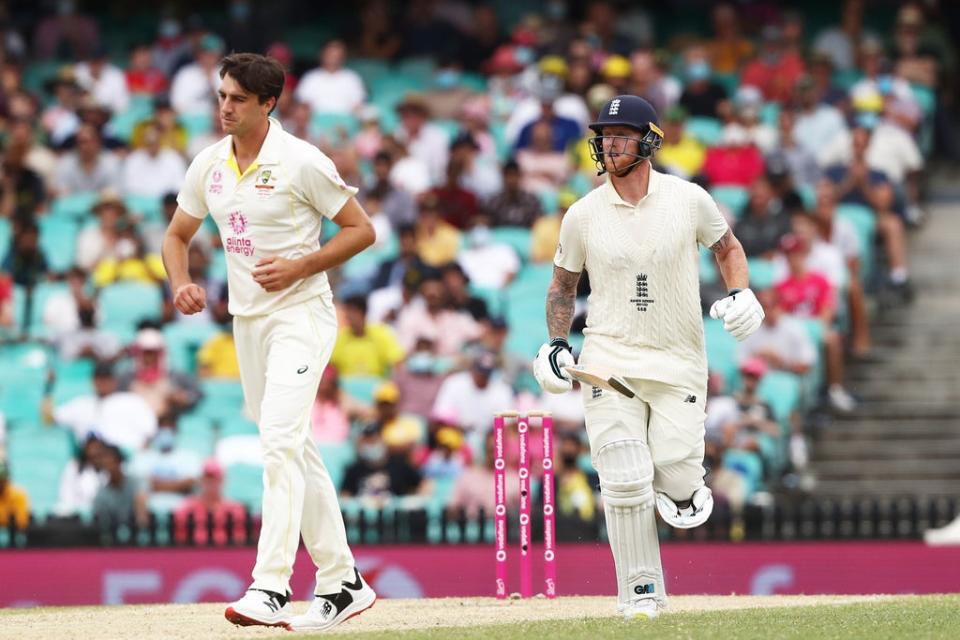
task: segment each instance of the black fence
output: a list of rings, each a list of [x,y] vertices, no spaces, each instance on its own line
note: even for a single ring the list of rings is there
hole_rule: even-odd
[[[922,498],[866,498],[782,500],[770,506],[749,506],[740,514],[735,514],[719,502],[708,524],[692,530],[676,530],[660,523],[660,539],[682,542],[794,541],[822,540],[918,539],[926,529],[946,525],[960,512],[960,497]],[[192,515],[178,521],[171,517],[151,515],[147,523],[94,521],[75,518],[49,518],[42,522],[32,522],[26,530],[17,530],[11,525],[0,529],[0,549],[83,547],[222,547],[255,545],[259,530],[259,519],[255,516],[207,518],[199,524]],[[482,513],[470,518],[466,514],[422,509],[387,509],[355,508],[343,512],[349,541],[352,545],[401,544],[493,544],[493,520]],[[560,542],[606,541],[606,527],[601,513],[590,521],[561,516],[556,519],[556,539]],[[508,528],[510,540],[515,541],[519,538],[517,518],[512,517]],[[542,520],[533,517],[534,540],[542,539]]]

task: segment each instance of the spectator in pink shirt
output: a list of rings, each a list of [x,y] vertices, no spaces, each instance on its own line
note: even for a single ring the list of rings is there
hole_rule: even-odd
[[[442,281],[436,274],[430,274],[424,278],[419,289],[422,305],[415,302],[407,306],[400,312],[397,322],[397,335],[405,351],[412,351],[418,337],[426,336],[435,340],[437,355],[450,357],[458,355],[466,343],[479,338],[482,328],[467,312],[450,310],[447,305],[447,294]]]
[[[187,498],[174,513],[174,538],[176,542],[182,544],[189,541],[199,546],[205,546],[212,542],[216,546],[225,546],[232,536],[234,543],[244,543],[245,539],[246,508],[239,502],[228,499],[223,496],[223,468],[216,460],[210,459],[204,464],[200,485],[201,489],[198,495]],[[188,523],[192,515],[194,525],[191,538]],[[212,519],[212,539],[209,524]]]
[[[741,125],[733,124],[725,127],[720,145],[708,149],[703,170],[711,185],[727,185],[748,187],[765,173],[765,165],[763,156],[759,149],[751,143],[748,132]]]
[[[741,86],[754,86],[761,90],[765,99],[785,104],[791,100],[797,80],[803,75],[805,70],[803,60],[795,53],[786,50],[781,28],[773,25],[769,25],[763,28],[762,36],[763,44],[759,56],[745,67],[741,79]]]
[[[820,319],[823,324],[827,358],[828,400],[834,409],[841,412],[852,412],[856,407],[856,401],[843,386],[844,347],[841,334],[832,327],[836,312],[835,295],[833,288],[824,276],[807,269],[806,262],[809,246],[806,240],[795,234],[787,234],[781,241],[781,248],[786,254],[790,274],[775,287],[783,310],[800,317]]]
[[[322,375],[311,414],[313,437],[316,443],[336,444],[345,442],[349,435],[351,420],[357,418],[366,420],[372,418],[372,409],[365,407],[349,396],[340,388],[338,370],[329,364]]]

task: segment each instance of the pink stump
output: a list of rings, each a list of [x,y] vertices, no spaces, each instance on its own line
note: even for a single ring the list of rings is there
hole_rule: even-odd
[[[532,557],[530,553],[531,537],[531,503],[530,480],[529,427],[529,420],[526,416],[522,416],[518,419],[519,449],[519,468],[518,472],[520,493],[519,519],[520,547],[521,556],[520,561],[520,593],[523,598],[533,597],[532,578]]]
[[[494,445],[495,511],[494,515],[495,533],[496,598],[503,599],[508,597],[507,584],[507,514],[505,490],[506,479],[505,474],[504,439],[504,419],[503,415],[497,415],[494,420]]]
[[[544,572],[545,592],[546,598],[555,598],[557,594],[556,579],[555,532],[555,515],[554,470],[553,462],[554,454],[554,435],[552,417],[548,415],[541,416],[542,424],[543,452],[543,491],[544,545]]]

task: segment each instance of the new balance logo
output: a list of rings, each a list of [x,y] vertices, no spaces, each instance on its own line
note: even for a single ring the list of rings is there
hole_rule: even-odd
[[[695,404],[697,399],[695,395],[687,395],[686,400],[685,398],[684,402],[687,403]]]
[[[653,583],[643,585],[637,585],[633,588],[636,595],[647,595],[655,593],[655,584]]]
[[[302,374],[306,372],[308,370],[308,366],[305,365],[297,370],[298,375],[299,374]]]
[[[355,573],[354,582],[352,583],[345,581],[342,582],[343,586],[349,589],[354,590],[359,590],[362,588],[362,584],[360,575],[357,569],[355,569]]]
[[[270,598],[263,603],[273,612],[275,612],[280,608],[278,603],[274,599]]]
[[[608,115],[618,115],[621,99],[614,99],[611,103],[608,111]]]
[[[602,393],[602,389],[598,387],[594,386],[593,386],[591,390],[593,400],[594,399],[601,397]]]

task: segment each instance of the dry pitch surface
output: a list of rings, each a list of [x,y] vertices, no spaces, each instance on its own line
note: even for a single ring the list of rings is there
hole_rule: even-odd
[[[154,640],[178,638],[213,640],[223,638],[285,638],[292,640],[299,635],[277,629],[234,627],[223,618],[224,604],[189,604],[185,605],[136,605],[9,610],[0,612],[0,637],[22,640],[65,638],[108,640]],[[541,599],[499,601],[489,598],[461,598],[406,600],[379,600],[374,607],[327,634],[422,630],[442,628],[615,617],[613,597],[565,597],[552,601]],[[782,607],[804,607],[828,604],[875,603],[882,601],[889,596],[677,596],[670,599],[670,613]],[[296,603],[295,612],[305,611],[306,603]]]

